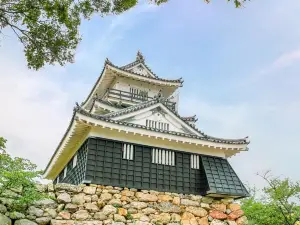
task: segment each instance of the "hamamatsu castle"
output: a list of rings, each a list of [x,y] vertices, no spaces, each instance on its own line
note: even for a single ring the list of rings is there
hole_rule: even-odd
[[[96,184],[171,192],[204,195],[215,197],[228,197],[239,198],[248,196],[248,192],[229,163],[227,158],[247,150],[248,138],[234,139],[217,138],[206,134],[195,126],[197,120],[196,116],[182,117],[178,112],[178,89],[183,86],[183,79],[168,80],[158,77],[146,64],[143,55],[138,51],[135,61],[124,66],[119,67],[106,60],[103,71],[86,99],[82,104],[75,107],[71,121],[66,131],[45,170],[44,177],[52,180],[56,183],[87,184]]]

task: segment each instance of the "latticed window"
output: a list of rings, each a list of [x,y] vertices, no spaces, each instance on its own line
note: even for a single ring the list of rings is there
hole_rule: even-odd
[[[190,159],[191,164],[191,168],[194,169],[199,169],[200,168],[199,164],[200,166],[199,159],[200,161],[200,157],[201,156],[192,154],[191,157],[191,161]]]
[[[76,168],[77,162],[77,154],[75,154],[75,156],[73,158],[73,165],[72,163],[74,169],[75,166]]]
[[[152,163],[161,164],[166,165],[175,166],[175,152],[167,150],[154,148],[152,150]]]
[[[150,120],[147,119],[146,122],[146,126],[149,127],[158,129],[163,130],[169,130],[169,124],[167,123],[161,122]]]
[[[67,165],[64,169],[64,173],[63,177],[65,178],[67,174]]]
[[[134,146],[131,144],[123,144],[123,159],[132,160],[133,160],[134,154]]]

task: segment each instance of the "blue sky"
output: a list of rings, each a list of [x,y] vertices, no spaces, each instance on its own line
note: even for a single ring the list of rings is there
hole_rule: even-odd
[[[157,75],[166,78],[184,78],[184,86],[180,91],[180,111],[183,116],[198,114],[198,127],[206,133],[214,136],[236,138],[249,135],[251,141],[249,152],[239,154],[230,160],[234,168],[244,182],[260,186],[264,183],[254,174],[271,169],[275,175],[287,176],[300,180],[299,169],[300,150],[298,144],[300,136],[300,21],[300,2],[295,0],[276,0],[254,1],[247,3],[243,9],[236,9],[224,0],[214,0],[210,5],[198,0],[181,1],[172,0],[167,4],[157,7],[143,2],[133,9],[119,16],[95,17],[88,21],[84,21],[81,27],[81,33],[83,40],[77,50],[75,63],[64,67],[56,66],[47,66],[37,72],[27,69],[21,46],[8,30],[0,40],[0,98],[1,102],[0,119],[0,135],[8,138],[8,150],[15,155],[29,158],[43,169],[59,142],[69,122],[75,102],[82,102],[101,72],[106,57],[119,66],[134,61],[137,50],[141,50],[148,64]]]

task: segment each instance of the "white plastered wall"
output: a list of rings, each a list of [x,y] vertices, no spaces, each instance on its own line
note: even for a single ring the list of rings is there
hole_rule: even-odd
[[[146,126],[146,120],[148,120],[165,123],[169,124],[169,131],[173,131],[182,133],[186,133],[190,134],[190,132],[186,132],[186,130],[182,129],[182,126],[176,121],[168,115],[164,113],[159,112],[154,110],[155,111],[150,111],[144,112],[134,116],[133,118],[125,119],[124,120],[124,121],[132,123]]]

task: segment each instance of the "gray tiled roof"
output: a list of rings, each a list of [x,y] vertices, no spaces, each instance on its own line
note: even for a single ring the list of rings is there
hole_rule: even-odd
[[[139,63],[142,63],[137,61],[136,61],[132,63],[125,66],[121,67],[115,65],[110,61],[107,59],[105,60],[106,64],[107,64],[121,70],[125,72],[132,73],[132,74],[144,77],[144,76],[138,73],[134,73],[136,72],[126,70],[126,68],[133,66]],[[159,77],[155,75],[154,79],[153,77],[146,77],[153,80],[158,80],[168,82],[174,83],[178,83],[182,84],[184,81],[183,82],[182,78],[176,79],[167,79],[159,78]],[[148,70],[152,72],[149,68],[150,67],[147,67],[143,62],[143,64]]]
[[[182,117],[181,116],[182,120],[187,121],[195,122],[199,119],[196,118],[196,115],[187,117]]]
[[[111,106],[117,108],[123,109],[125,107],[119,106],[121,105],[114,104],[110,102],[99,98],[95,98],[94,100],[105,104],[109,106]]]
[[[202,162],[206,175],[209,187],[209,194],[223,194],[228,195],[245,197],[249,196],[249,194],[245,187],[227,160],[227,159],[209,156],[201,156]]]
[[[227,139],[217,138],[210,136],[204,134],[203,136],[172,131],[163,130],[156,128],[149,127],[142,125],[125,122],[111,119],[112,117],[120,114],[108,113],[110,114],[102,115],[96,115],[91,113],[87,111],[82,108],[77,104],[77,105],[74,109],[74,113],[78,112],[79,113],[81,114],[95,119],[104,121],[116,124],[124,125],[126,126],[145,129],[163,133],[185,137],[197,139],[204,140],[217,143],[238,144],[247,144],[247,140],[245,139]],[[155,104],[157,100],[153,100],[150,102],[146,102],[151,105]],[[115,113],[122,112],[122,116],[128,108],[119,111]],[[198,129],[195,128],[190,125],[186,122],[187,126],[188,125],[199,132]],[[177,117],[179,115],[172,111]],[[146,104],[142,107],[147,107]],[[135,110],[129,111],[131,112],[138,109],[133,109]],[[134,107],[138,107],[140,105],[138,105]],[[131,107],[129,108],[135,108],[133,107],[135,106]]]

